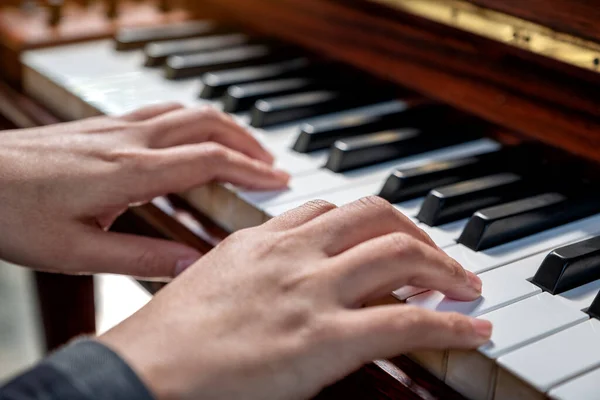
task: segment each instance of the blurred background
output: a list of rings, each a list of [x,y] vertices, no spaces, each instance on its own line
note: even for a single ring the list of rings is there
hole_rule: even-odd
[[[36,292],[34,274],[31,270],[0,261],[0,386],[16,374],[30,367],[43,356],[45,346],[42,325]],[[148,292],[132,279],[127,277],[111,275],[99,275],[94,278],[97,334],[104,332],[132,314],[146,303],[150,298]]]

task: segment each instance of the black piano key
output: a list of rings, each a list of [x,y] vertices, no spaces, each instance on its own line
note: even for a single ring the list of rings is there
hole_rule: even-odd
[[[434,189],[427,195],[417,216],[418,220],[430,226],[436,226],[471,216],[477,210],[526,196],[526,191],[532,188],[522,176],[512,173],[500,173],[445,186]]]
[[[340,117],[314,123],[303,124],[300,128],[300,132],[293,146],[293,150],[303,153],[324,149],[332,145],[337,140],[374,132],[395,129],[417,127],[423,126],[426,122],[439,118],[441,107],[432,105],[409,106],[407,103],[404,110],[386,111],[375,113],[364,112],[348,117]]]
[[[591,317],[598,319],[600,319],[600,293],[598,293],[590,306],[586,311]]]
[[[247,35],[239,33],[233,33],[222,35],[214,35],[190,39],[160,42],[154,42],[147,44],[144,50],[146,59],[145,66],[150,67],[163,65],[170,56],[191,54],[208,51],[220,50],[231,47],[238,46],[250,43],[253,39]]]
[[[418,167],[407,169],[400,169],[393,172],[387,179],[378,195],[392,203],[396,203],[424,196],[430,191],[436,188],[487,175],[499,171],[504,168],[507,163],[511,162],[505,149],[474,156],[444,161],[437,161]]]
[[[278,124],[288,123],[300,119],[353,108],[368,104],[383,101],[390,100],[394,97],[385,91],[379,92],[362,92],[358,89],[357,92],[351,93],[329,90],[319,90],[315,91],[270,98],[257,101],[251,110],[251,125],[254,127],[265,127]]]
[[[170,25],[148,27],[126,28],[119,30],[115,36],[116,48],[119,51],[139,49],[151,42],[189,38],[196,36],[211,34],[225,30],[212,21],[191,21],[189,22],[182,22]]]
[[[600,212],[600,200],[597,195],[581,196],[570,198],[566,195],[561,193],[546,193],[478,211],[473,215],[459,238],[459,242],[476,251],[484,250],[496,246],[594,214]]]
[[[592,238],[553,250],[544,260],[531,281],[544,290],[553,294],[559,294],[594,281],[600,278],[600,236]]]
[[[276,96],[280,96],[323,88],[323,82],[313,78],[289,78],[285,79],[258,82],[232,86],[228,89],[226,94],[222,99],[224,111],[232,113],[250,110],[257,100]]]
[[[198,76],[208,72],[228,69],[258,64],[282,59],[289,54],[288,48],[278,46],[258,45],[248,45],[223,50],[187,55],[168,57],[165,68],[165,76],[169,79],[177,79]]]
[[[204,99],[214,99],[220,97],[226,93],[227,89],[231,86],[267,80],[284,78],[294,76],[306,76],[310,75],[314,69],[318,68],[316,64],[304,57],[299,57],[280,62],[262,65],[205,73],[201,78],[203,84],[203,88],[200,97]]]
[[[335,142],[330,151],[325,167],[334,172],[342,172],[391,160],[430,151],[469,140],[473,136],[466,134],[456,134],[440,136],[436,136],[417,129],[403,129],[379,132],[352,138],[344,139]]]

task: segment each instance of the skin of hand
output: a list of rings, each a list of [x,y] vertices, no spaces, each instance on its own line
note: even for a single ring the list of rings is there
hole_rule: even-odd
[[[371,197],[338,208],[326,202],[315,201],[273,219],[259,227],[240,231],[232,235],[160,291],[148,305],[98,339],[121,355],[139,375],[158,399],[301,399],[313,397],[323,388],[371,361],[419,349],[475,348],[489,340],[492,328],[490,322],[452,313],[440,313],[402,304],[362,307],[397,288],[409,285],[438,290],[455,299],[472,301],[481,295],[481,281],[440,250],[425,233],[381,198]]]
[[[229,117],[211,108],[187,108],[174,104],[165,104],[142,109],[118,118],[101,117],[40,128],[0,132],[0,221],[4,235],[0,235],[0,258],[41,270],[69,273],[116,273],[147,277],[171,277],[201,257],[196,250],[178,243],[109,232],[107,228],[129,205],[142,203],[164,194],[184,191],[211,181],[226,181],[240,186],[264,189],[284,188],[289,178],[287,174],[272,167],[273,158],[249,132],[239,126]]]

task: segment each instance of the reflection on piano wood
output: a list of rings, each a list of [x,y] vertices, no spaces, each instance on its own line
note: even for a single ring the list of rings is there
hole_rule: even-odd
[[[75,119],[98,114],[117,115],[149,103],[177,101],[189,106],[208,104],[225,109],[250,130],[276,155],[280,166],[293,174],[289,190],[278,192],[251,192],[219,184],[181,194],[191,203],[230,231],[253,226],[312,199],[321,198],[340,205],[375,193],[389,200],[431,236],[442,249],[484,280],[483,298],[471,303],[450,301],[438,293],[407,287],[393,293],[397,300],[438,310],[461,312],[491,320],[495,327],[492,342],[475,351],[422,352],[409,355],[440,379],[471,399],[595,399],[600,371],[600,320],[600,300],[596,300],[600,287],[600,204],[597,167],[584,163],[572,155],[498,134],[500,129],[402,91],[332,61],[266,37],[214,26],[197,37],[177,39],[173,31],[160,33],[169,41],[155,42],[162,37],[140,38],[132,50],[116,51],[114,42],[108,40],[29,52],[24,56],[26,90],[65,118]],[[597,159],[597,105],[593,105],[590,89],[598,87],[578,75],[561,79],[556,86],[520,98],[519,83],[532,90],[560,75],[552,68],[516,58],[509,62],[509,75],[520,62],[533,69],[511,79],[487,58],[478,68],[488,67],[506,80],[505,85],[480,79],[476,88],[461,87],[456,69],[438,73],[450,83],[435,90],[425,78],[434,76],[433,64],[423,63],[423,74],[405,68],[416,77],[412,85],[482,116],[489,116],[529,135]],[[490,94],[514,92],[508,108],[490,107]],[[341,7],[336,2],[314,1],[302,3],[321,4],[325,11]],[[557,92],[562,88],[583,97],[561,99]],[[520,80],[536,72],[542,73],[533,84]],[[355,60],[355,55],[331,51],[334,56]],[[335,35],[329,32],[324,45],[333,46]],[[519,106],[532,113],[528,122]],[[574,131],[569,142],[562,134]],[[480,39],[473,39],[474,47],[481,46]],[[484,104],[468,103],[480,99]]]

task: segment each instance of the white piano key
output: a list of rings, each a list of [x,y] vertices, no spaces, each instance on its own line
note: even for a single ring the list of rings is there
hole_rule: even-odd
[[[378,182],[383,185],[383,180],[393,171],[398,168],[410,168],[425,164],[429,162],[481,153],[499,147],[498,143],[488,139],[480,139],[474,141],[400,159],[340,174],[324,169],[319,170],[312,174],[305,174],[291,180],[289,190],[265,192],[251,191],[240,191],[239,196],[246,201],[261,210],[265,210],[270,207],[287,203],[297,200],[310,200],[318,198],[321,194],[345,188],[354,185],[359,185]]]
[[[509,352],[579,323],[583,322],[588,319],[588,315],[570,306],[556,297],[545,292],[499,309],[486,314],[485,319],[491,321],[493,325],[493,330],[490,342],[480,347],[479,351],[488,357],[493,359]]]
[[[600,290],[600,280],[596,280],[576,288],[570,290],[560,294],[556,296],[571,307],[578,310],[584,310],[588,308],[592,303],[594,299]]]
[[[460,235],[467,223],[469,219],[465,219],[434,227],[429,226],[422,223],[418,223],[419,228],[426,232],[437,245],[441,248],[445,248],[456,244],[456,241]],[[419,203],[419,206],[414,212],[416,216],[421,206]]]
[[[545,392],[558,385],[576,376],[591,370],[600,366],[600,321],[592,319],[568,329],[545,338],[499,358],[497,362],[503,367],[541,391]],[[593,399],[598,398],[598,389]],[[586,398],[576,398],[582,400]]]
[[[546,250],[550,250],[575,241],[587,238],[600,232],[600,213],[599,214],[567,224],[492,248],[480,252],[476,252],[460,244],[446,248],[446,253],[455,259],[466,269],[477,274],[484,272]]]
[[[596,369],[583,375],[575,378],[550,390],[549,394],[552,399],[559,400],[596,400],[600,392],[600,369]]]
[[[478,275],[482,281],[482,295],[479,299],[469,302],[453,300],[436,291],[431,291],[417,295],[408,299],[408,303],[421,307],[442,312],[457,312],[474,317],[477,317],[542,292],[540,288],[528,281],[535,273],[548,253],[544,252]]]
[[[308,173],[311,173],[316,171],[325,164],[327,157],[327,151],[321,151],[307,155],[294,152],[292,150],[284,149],[275,151],[267,146],[266,147],[276,159],[275,166],[286,171],[293,177]]]
[[[99,79],[131,72],[137,72],[142,69],[144,58],[143,52],[115,52],[113,40],[101,40],[74,44],[44,49],[39,49],[25,52],[20,59],[24,64],[41,72],[46,76],[50,77],[57,82],[70,82],[84,79],[95,78]]]
[[[394,297],[401,301],[406,301],[406,300],[415,296],[419,294],[427,291],[427,289],[411,286],[405,286],[394,291],[392,294]]]

